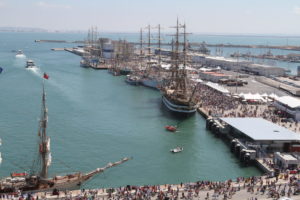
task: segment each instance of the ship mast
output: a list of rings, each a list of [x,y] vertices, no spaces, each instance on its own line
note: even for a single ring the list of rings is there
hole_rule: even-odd
[[[160,23],[158,26],[158,44],[159,54],[158,61],[160,67],[161,65],[161,34],[160,30],[161,32],[160,27]]]
[[[150,27],[151,29],[150,25],[149,23],[148,28],[148,61],[150,65],[151,57],[151,34]]]
[[[141,27],[140,32],[140,58],[142,58],[143,54],[143,32]]]
[[[183,70],[182,74],[184,79],[183,82],[183,90],[185,94],[186,97],[187,93],[186,86],[187,86],[186,79],[186,65],[187,59],[186,61],[187,51],[187,39],[186,35],[187,35],[186,30],[186,26],[185,22],[183,26],[182,26],[184,30],[183,35],[184,39],[183,48],[183,67],[182,71]]]
[[[47,178],[48,174],[48,168],[51,163],[50,143],[50,139],[47,135],[46,129],[47,127],[48,117],[47,112],[46,101],[46,97],[44,85],[44,80],[43,83],[43,87],[42,104],[41,117],[40,121],[40,125],[38,134],[39,138],[39,155],[41,159],[41,169],[40,174],[39,174],[41,178]]]
[[[184,25],[179,24],[178,17],[177,19],[177,23],[175,27],[171,27],[176,29],[175,40],[174,48],[172,44],[172,55],[173,53],[172,60],[172,65],[173,63],[172,70],[172,78],[175,83],[175,89],[179,91],[185,96],[187,95],[186,84],[187,86],[186,79],[186,72],[187,58],[186,60],[187,52],[187,36],[186,27],[185,23]],[[180,42],[180,37],[183,36],[183,42]],[[182,53],[180,47],[181,43],[183,45],[182,49]],[[184,65],[181,69],[180,64]],[[183,29],[183,32],[181,32],[181,29]]]
[[[174,61],[175,63],[175,87],[177,90],[180,84],[180,80],[179,73],[178,73],[180,69],[179,68],[179,30],[180,26],[179,28],[179,22],[177,17],[177,23],[175,29],[176,27],[175,43]]]

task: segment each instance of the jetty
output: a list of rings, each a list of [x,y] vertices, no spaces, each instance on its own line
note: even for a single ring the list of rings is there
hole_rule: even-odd
[[[232,57],[237,58],[242,57],[240,58],[251,59],[253,58],[258,59],[266,59],[282,61],[289,62],[293,62],[300,63],[300,54],[296,54],[278,55],[273,55],[270,51],[265,54],[258,55],[254,55],[249,53],[240,54],[242,53],[236,53],[229,55]]]
[[[55,40],[43,39],[41,40],[35,40],[35,42],[44,43],[84,43],[84,41],[73,41],[59,40]]]

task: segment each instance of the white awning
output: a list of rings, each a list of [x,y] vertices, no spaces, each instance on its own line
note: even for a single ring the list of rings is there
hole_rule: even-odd
[[[206,85],[220,92],[225,94],[229,94],[229,90],[228,90],[225,88],[216,83],[208,82],[207,81]]]
[[[276,98],[276,101],[282,104],[286,105],[291,108],[295,108],[300,107],[300,100],[296,98],[289,96],[284,96]]]

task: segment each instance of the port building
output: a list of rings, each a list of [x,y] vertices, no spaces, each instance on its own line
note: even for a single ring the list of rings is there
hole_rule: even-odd
[[[296,98],[289,96],[283,96],[281,97],[277,97],[274,102],[273,104],[275,107],[283,112],[285,112],[288,116],[288,117],[292,118],[297,121],[300,121],[300,100]]]
[[[272,66],[261,64],[257,64],[247,61],[240,60],[229,58],[222,57],[218,56],[208,56],[203,54],[193,53],[189,55],[191,58],[192,62],[199,63],[203,65],[205,65],[215,67],[220,67],[223,69],[234,71],[238,71],[245,72],[251,74],[265,76],[284,76],[286,73],[285,69],[283,68]]]
[[[298,147],[300,143],[300,135],[290,130],[273,123],[262,118],[220,118],[221,121],[226,124],[223,132],[230,134],[232,138],[237,138],[241,141],[248,146],[255,147],[255,150],[269,153],[280,152],[299,152],[300,149]]]

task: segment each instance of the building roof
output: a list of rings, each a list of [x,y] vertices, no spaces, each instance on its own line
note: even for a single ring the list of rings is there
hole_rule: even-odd
[[[229,94],[230,93],[229,90],[228,90],[220,85],[216,83],[208,82],[207,81],[206,85],[220,92],[225,94]]]
[[[276,101],[280,102],[282,104],[286,105],[291,108],[295,108],[300,107],[300,100],[296,98],[289,96],[284,96],[276,98]]]
[[[296,160],[298,159],[293,156],[289,154],[278,153],[277,155],[283,159],[287,161],[298,161]]]
[[[261,118],[221,118],[221,120],[238,130],[252,139],[256,141],[270,141],[274,140],[281,141],[299,141],[300,143],[300,135],[285,128]]]

